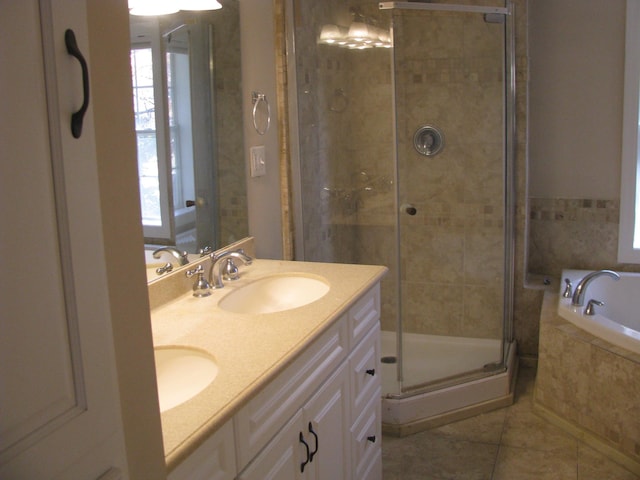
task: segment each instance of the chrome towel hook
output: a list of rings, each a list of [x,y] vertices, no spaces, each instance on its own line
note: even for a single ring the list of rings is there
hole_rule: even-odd
[[[252,98],[253,108],[252,113],[253,125],[256,131],[260,135],[264,135],[268,130],[270,126],[271,119],[271,115],[270,106],[268,102],[264,93],[253,91],[252,94]],[[262,101],[266,107],[266,125],[263,129],[258,126],[258,121],[257,117],[258,107]]]

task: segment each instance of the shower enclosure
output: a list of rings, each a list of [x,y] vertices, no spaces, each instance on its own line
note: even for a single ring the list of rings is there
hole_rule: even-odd
[[[294,130],[293,165],[297,260],[388,265],[389,273],[382,283],[383,420],[387,431],[401,434],[510,403],[515,355],[512,328],[514,93],[513,13],[511,5],[453,5],[444,3],[292,0],[287,4],[289,54],[295,56],[295,68],[290,67],[290,111]]]

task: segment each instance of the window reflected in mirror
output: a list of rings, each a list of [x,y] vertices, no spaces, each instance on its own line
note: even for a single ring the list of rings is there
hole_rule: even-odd
[[[220,248],[248,235],[245,167],[242,112],[239,12],[237,0],[223,1],[223,9],[212,12],[180,13],[158,17],[130,17],[131,33],[131,64],[142,220],[146,245],[172,245],[192,253],[204,247]]]

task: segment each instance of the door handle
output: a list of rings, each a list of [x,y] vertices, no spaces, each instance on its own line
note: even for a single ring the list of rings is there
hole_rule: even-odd
[[[82,131],[84,116],[88,108],[89,102],[89,78],[88,67],[85,59],[77,45],[75,34],[70,28],[65,31],[65,43],[68,53],[78,60],[80,64],[82,72],[83,94],[83,102],[81,108],[71,115],[71,130],[74,138],[80,138]]]

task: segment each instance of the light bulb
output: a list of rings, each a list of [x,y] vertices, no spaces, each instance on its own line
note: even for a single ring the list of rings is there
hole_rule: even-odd
[[[363,41],[371,38],[368,27],[365,23],[361,22],[353,22],[350,27],[348,33],[348,38],[354,40],[359,41]]]
[[[322,27],[319,39],[320,43],[330,44],[337,43],[341,41],[345,38],[346,29],[340,27],[336,25],[331,24],[327,24]]]
[[[130,14],[134,15],[145,16],[163,15],[175,13],[180,9],[176,1],[170,0],[129,0],[129,4]]]
[[[195,11],[214,10],[221,9],[222,5],[216,0],[181,0],[179,4],[180,9],[183,10]]]

